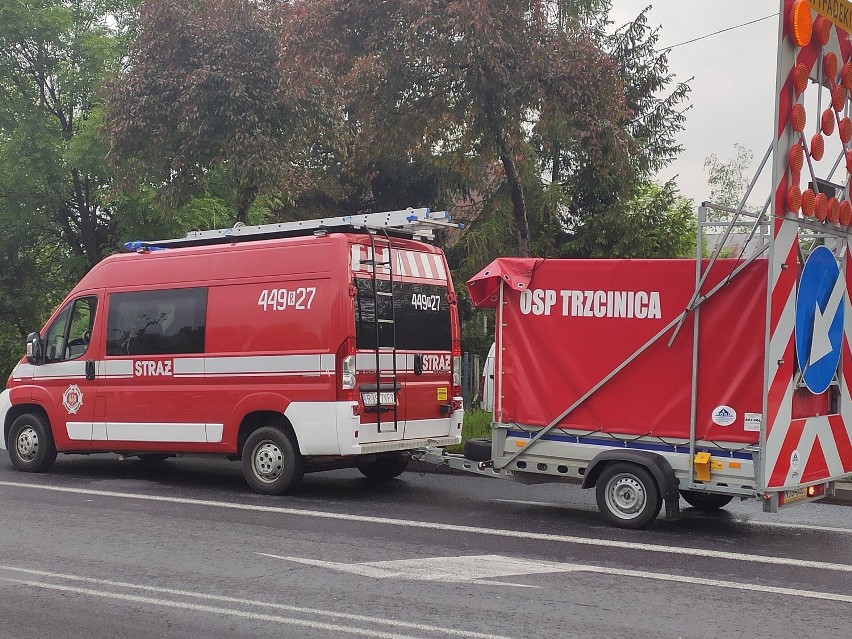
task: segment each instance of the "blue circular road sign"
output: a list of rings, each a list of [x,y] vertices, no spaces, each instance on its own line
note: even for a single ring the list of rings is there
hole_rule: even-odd
[[[823,393],[829,386],[834,378],[841,356],[844,312],[845,278],[841,274],[836,260],[830,249],[820,245],[811,252],[805,263],[800,280],[796,304],[795,333],[796,352],[804,383],[813,394]]]

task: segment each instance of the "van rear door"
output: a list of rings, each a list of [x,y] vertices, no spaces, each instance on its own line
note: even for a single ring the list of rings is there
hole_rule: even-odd
[[[400,250],[401,254],[411,253],[419,264],[423,255],[434,265],[439,259],[443,268],[430,270],[431,282],[422,277],[396,276],[392,285],[389,277],[380,271],[374,281],[370,274],[357,274],[353,282],[355,289],[355,312],[358,383],[364,411],[361,422],[365,424],[378,423],[379,440],[423,438],[448,435],[450,430],[450,408],[452,397],[452,317],[443,258],[440,254]],[[376,354],[378,350],[380,364],[378,388],[384,395],[376,396]],[[388,403],[396,385],[396,415]],[[443,280],[437,280],[439,272],[443,274]],[[396,361],[396,378],[392,367]]]

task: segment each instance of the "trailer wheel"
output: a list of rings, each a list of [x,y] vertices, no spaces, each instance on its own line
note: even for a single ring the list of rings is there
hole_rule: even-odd
[[[492,460],[492,443],[491,439],[479,438],[476,438],[465,441],[463,450],[465,458],[470,460],[480,462]]]
[[[704,511],[714,511],[722,508],[732,501],[733,496],[726,495],[684,490],[679,492],[684,500],[696,509]]]
[[[57,454],[50,428],[39,415],[27,413],[20,416],[14,420],[9,434],[8,449],[11,462],[19,470],[26,472],[45,472],[54,464]]]
[[[624,462],[609,464],[601,473],[596,483],[596,498],[599,509],[609,522],[618,527],[636,529],[644,527],[656,518],[661,508],[662,502],[657,484],[646,469],[636,464]]]
[[[248,483],[255,492],[271,495],[282,495],[296,486],[302,478],[304,471],[304,460],[291,436],[279,429],[271,426],[264,426],[251,433],[244,444],[242,458],[243,473]]]
[[[376,481],[386,481],[397,477],[403,473],[407,467],[411,456],[407,453],[394,453],[394,454],[383,456],[368,462],[360,461],[356,461],[356,466],[361,473],[369,479]]]

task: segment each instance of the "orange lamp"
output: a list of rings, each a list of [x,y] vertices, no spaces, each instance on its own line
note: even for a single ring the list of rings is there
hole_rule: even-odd
[[[814,160],[819,161],[823,158],[825,149],[823,136],[819,133],[817,133],[811,138],[810,147],[810,152],[811,156]]]
[[[829,208],[827,196],[823,193],[816,193],[814,209],[816,219],[820,221],[824,221],[828,215]]]
[[[810,189],[806,189],[802,194],[801,209],[803,214],[807,217],[813,217],[815,213],[815,193]]]
[[[803,105],[798,103],[792,107],[791,114],[791,125],[794,131],[799,133],[803,132],[805,127],[807,118],[805,109]]]
[[[791,15],[791,32],[793,39],[797,46],[801,47],[805,47],[810,43],[813,33],[813,18],[810,7],[807,0],[796,0],[792,6]]]
[[[823,71],[825,76],[833,81],[836,79],[838,68],[838,63],[837,56],[832,52],[828,52],[823,58]]]
[[[828,109],[823,112],[821,119],[821,130],[825,135],[830,136],[834,133],[836,118],[835,113],[830,109]]]

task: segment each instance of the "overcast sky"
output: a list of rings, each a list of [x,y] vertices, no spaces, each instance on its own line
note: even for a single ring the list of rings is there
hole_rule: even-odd
[[[744,145],[754,153],[753,171],[771,142],[773,127],[778,24],[778,16],[672,49],[669,55],[669,65],[679,81],[694,78],[690,83],[692,90],[685,128],[678,138],[684,149],[680,157],[657,176],[662,182],[675,176],[682,194],[698,203],[709,198],[710,191],[704,169],[704,159],[713,152],[724,162],[736,157],[735,142]],[[610,18],[618,25],[631,21],[648,4],[653,5],[649,15],[651,26],[662,26],[659,44],[663,48],[775,13],[779,10],[780,0],[614,0]],[[769,177],[765,176],[760,182],[761,192],[749,200],[762,204],[768,193]]]

